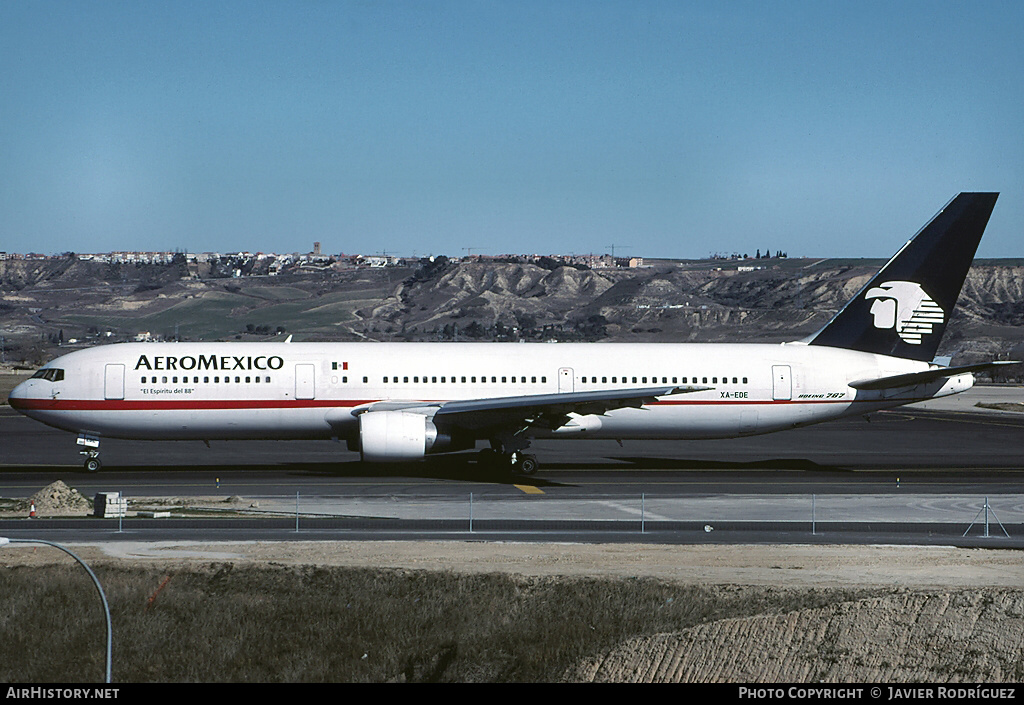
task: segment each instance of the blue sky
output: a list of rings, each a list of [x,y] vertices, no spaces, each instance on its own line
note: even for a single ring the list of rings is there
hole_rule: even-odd
[[[888,257],[958,190],[995,190],[1002,194],[978,256],[1024,257],[1024,2],[654,2],[491,0],[276,2],[0,1],[0,251],[37,252],[133,250],[309,251],[320,240],[326,252],[420,254],[606,252],[657,257],[704,257],[711,253],[783,249],[793,256]]]

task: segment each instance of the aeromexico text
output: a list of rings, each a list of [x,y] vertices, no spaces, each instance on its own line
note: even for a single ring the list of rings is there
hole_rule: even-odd
[[[153,356],[141,355],[134,369],[161,370],[173,371],[178,370],[190,371],[195,370],[218,370],[222,371],[239,370],[280,370],[284,364],[283,358],[279,356],[262,356],[203,355],[189,356]]]

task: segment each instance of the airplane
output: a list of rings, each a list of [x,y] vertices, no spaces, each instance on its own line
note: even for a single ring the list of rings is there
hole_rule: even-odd
[[[368,463],[412,462],[429,455],[474,449],[482,441],[481,461],[527,476],[538,471],[538,459],[527,451],[535,438],[652,439],[717,439],[769,433],[959,393],[973,386],[975,372],[1015,363],[1004,361],[950,367],[936,361],[935,354],[996,201],[998,193],[961,193],[949,201],[820,331],[803,340],[778,344],[558,343],[370,343],[219,342],[119,343],[76,351],[49,362],[11,392],[9,404],[24,415],[77,435],[87,472],[100,470],[100,438],[170,440],[342,439]]]

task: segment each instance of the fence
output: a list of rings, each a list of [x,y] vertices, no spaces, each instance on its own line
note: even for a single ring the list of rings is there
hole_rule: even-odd
[[[464,495],[391,494],[262,496],[190,503],[177,506],[149,506],[128,497],[128,516],[117,520],[118,531],[126,525],[153,527],[168,523],[177,526],[212,526],[213,520],[240,520],[238,526],[304,530],[337,528],[437,530],[467,532],[494,531],[596,530],[635,533],[681,531],[764,530],[817,536],[838,531],[884,531],[952,534],[1011,538],[1009,528],[1024,526],[1024,494],[1004,494],[991,501],[989,497],[972,495],[902,494],[779,494],[677,495],[640,493],[634,496],[584,494],[565,496],[469,492]],[[166,519],[138,519],[140,511],[158,509]]]

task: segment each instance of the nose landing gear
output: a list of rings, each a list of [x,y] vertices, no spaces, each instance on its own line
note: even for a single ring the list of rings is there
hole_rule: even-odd
[[[77,440],[77,444],[84,447],[78,453],[85,457],[84,468],[88,473],[96,473],[101,469],[102,464],[99,458],[99,437],[86,434],[80,434]]]

